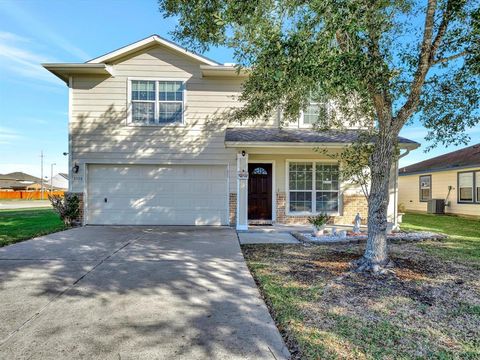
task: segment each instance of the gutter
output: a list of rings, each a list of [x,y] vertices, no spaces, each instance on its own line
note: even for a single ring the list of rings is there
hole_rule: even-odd
[[[321,146],[327,148],[336,148],[343,147],[353,144],[350,142],[302,142],[268,141],[228,141],[228,140],[224,142],[226,148],[251,147],[279,148],[289,147],[302,148],[308,148],[317,147]],[[418,148],[417,144],[407,143],[399,143],[402,149],[408,150],[407,152],[401,155],[401,157],[405,156],[412,150]]]

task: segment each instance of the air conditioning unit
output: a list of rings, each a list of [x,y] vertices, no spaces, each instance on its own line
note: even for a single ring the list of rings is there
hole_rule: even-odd
[[[444,214],[445,212],[445,200],[443,199],[432,199],[428,201],[427,209],[427,213],[434,214]]]

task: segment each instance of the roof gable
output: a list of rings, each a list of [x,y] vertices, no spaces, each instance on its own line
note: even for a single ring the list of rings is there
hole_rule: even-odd
[[[157,35],[153,35],[144,39],[125,46],[101,56],[87,61],[88,64],[97,64],[111,62],[142,50],[147,49],[155,45],[161,45],[167,48],[197,61],[203,64],[214,66],[216,66],[220,64],[204,56],[192,52],[176,44]]]

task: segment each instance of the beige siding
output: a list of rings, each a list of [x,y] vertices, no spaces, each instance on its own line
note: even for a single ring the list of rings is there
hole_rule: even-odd
[[[199,62],[157,45],[120,60],[112,64],[113,77],[97,75],[79,75],[72,78],[70,106],[71,115],[70,124],[70,153],[72,164],[80,164],[80,171],[72,177],[71,190],[81,192],[85,191],[86,173],[86,164],[173,164],[225,164],[229,166],[229,186],[231,192],[236,192],[236,149],[228,149],[223,145],[226,126],[240,126],[236,124],[228,124],[222,117],[223,113],[241,104],[236,100],[242,89],[242,78],[202,77]],[[186,81],[186,100],[184,125],[140,126],[127,123],[128,96],[127,92],[128,78],[138,78],[177,79]],[[277,155],[277,186],[285,188],[285,156]],[[278,127],[277,114],[273,114],[267,122],[245,122],[241,126]],[[302,150],[287,157],[296,159],[317,158],[320,156],[311,150]],[[281,149],[284,155],[289,149]]]
[[[448,196],[448,205],[445,209],[447,213],[465,215],[480,216],[480,204],[463,204],[457,202],[457,176],[458,172],[474,170],[480,170],[480,168],[474,168],[451,171],[445,171],[403,176],[399,176],[399,205],[404,206],[406,210],[418,211],[422,211],[426,212],[428,203],[419,201],[419,177],[422,175],[431,175],[432,179],[432,198],[444,199]],[[453,187],[449,195],[449,186]]]
[[[90,76],[78,76],[73,78],[70,128],[72,161],[79,163],[81,169],[72,184],[72,191],[84,191],[85,163],[142,163],[149,164],[186,163],[229,164],[232,180],[236,163],[236,151],[224,148],[224,133],[227,123],[219,117],[225,111],[240,104],[233,98],[238,95],[241,89],[241,80],[233,78],[202,78],[199,63],[177,54],[160,46],[156,46],[146,51],[113,64],[114,77]],[[185,123],[181,126],[133,126],[127,124],[127,83],[129,77],[162,78],[186,80],[186,98]],[[235,189],[235,182],[231,181],[231,190]]]

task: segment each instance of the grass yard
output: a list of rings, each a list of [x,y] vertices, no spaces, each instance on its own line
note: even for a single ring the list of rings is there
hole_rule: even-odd
[[[443,233],[449,236],[445,241],[439,242],[427,242],[420,245],[425,249],[431,253],[442,257],[446,259],[470,263],[480,268],[480,219],[470,219],[454,216],[442,216],[427,214],[418,214],[406,213],[403,218],[402,229],[407,230],[425,230]]]
[[[480,243],[480,229],[478,221],[452,217],[436,217],[432,215],[407,214],[404,218],[404,228],[442,232],[451,236],[442,242],[407,243],[391,245],[391,256],[397,266],[396,273],[378,276],[349,273],[349,262],[362,254],[364,245],[307,246],[297,245],[250,245],[242,247],[250,269],[292,354],[295,359],[480,359],[480,265],[479,247]]]
[[[0,247],[8,245],[38,236],[66,229],[64,225],[57,214],[51,208],[43,208],[33,209],[0,210]]]

